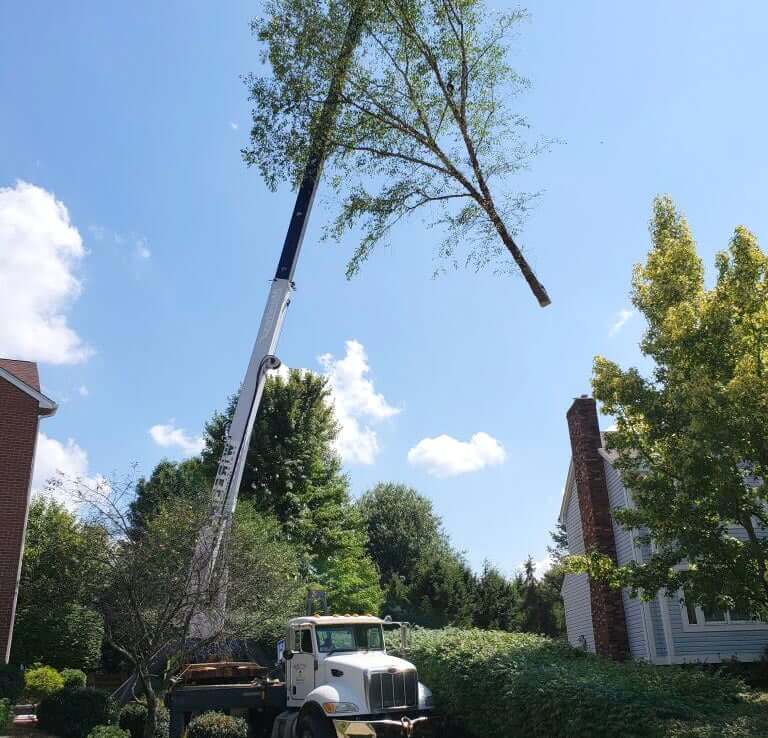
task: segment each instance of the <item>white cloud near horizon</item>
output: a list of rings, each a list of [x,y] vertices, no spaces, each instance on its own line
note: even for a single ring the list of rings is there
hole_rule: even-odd
[[[33,496],[42,496],[55,500],[71,510],[75,510],[77,506],[75,500],[56,487],[49,487],[48,482],[53,478],[62,476],[70,480],[80,480],[89,487],[96,487],[101,477],[90,475],[87,453],[71,437],[64,443],[38,432],[37,442],[31,488]]]
[[[55,364],[76,364],[87,360],[94,352],[68,324],[67,313],[83,289],[76,273],[85,253],[80,233],[71,222],[67,208],[49,192],[43,188],[18,180],[15,186],[0,188],[0,314],[4,316],[0,324],[0,355]]]
[[[418,442],[408,453],[407,458],[412,465],[423,467],[429,475],[441,478],[445,478],[478,471],[486,467],[504,463],[507,454],[500,442],[485,432],[479,432],[472,435],[469,441],[462,441],[445,434],[433,438],[427,437]]]
[[[614,321],[609,330],[609,336],[612,337],[616,335],[632,317],[636,314],[636,310],[628,308],[624,308],[616,314]]]
[[[184,429],[176,427],[172,422],[165,424],[157,424],[151,427],[148,432],[156,444],[164,448],[174,448],[181,452],[183,456],[192,456],[201,452],[204,447],[204,439],[200,436],[191,436]]]
[[[364,345],[353,339],[345,342],[345,356],[337,360],[330,352],[320,356],[318,360],[322,366],[331,392],[331,399],[340,430],[335,446],[344,463],[363,464],[373,464],[379,450],[377,434],[371,425],[382,421],[399,413],[400,409],[390,405],[381,393],[376,393],[373,381],[369,378],[370,367]]]

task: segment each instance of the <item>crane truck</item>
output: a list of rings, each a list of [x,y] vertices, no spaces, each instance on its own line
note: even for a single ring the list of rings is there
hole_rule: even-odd
[[[213,709],[246,714],[253,735],[275,738],[340,738],[344,736],[425,736],[430,728],[431,692],[418,682],[415,666],[386,652],[383,628],[394,625],[371,615],[310,615],[288,621],[285,641],[280,644],[277,665],[271,669],[255,662],[224,662],[189,664],[180,671],[166,697],[171,717],[171,738],[179,738],[193,715]],[[363,26],[365,0],[355,2],[326,98],[311,133],[308,157],[278,265],[213,484],[211,517],[198,538],[192,564],[191,586],[204,589],[215,569],[220,549],[234,514],[252,430],[264,388],[267,372],[281,365],[274,353],[294,285],[293,277],[326,152],[328,135],[335,121],[339,94]],[[222,600],[198,611],[191,621],[190,638],[203,642],[212,638],[219,631],[227,597],[223,592]],[[400,624],[403,641],[408,627]]]
[[[178,674],[166,696],[170,717],[170,738],[181,738],[186,726],[195,715],[208,710],[218,710],[245,717],[255,738],[333,738],[420,737],[434,735],[431,691],[419,681],[416,668],[408,661],[386,652],[384,628],[400,628],[402,650],[407,648],[408,625],[369,615],[313,615],[291,619],[287,625],[286,637],[277,643],[278,663],[271,669],[249,662],[220,662],[189,665]]]

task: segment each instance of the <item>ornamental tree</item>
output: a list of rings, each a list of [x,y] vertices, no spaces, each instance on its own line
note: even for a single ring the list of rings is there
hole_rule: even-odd
[[[652,596],[661,587],[671,594],[681,591],[687,603],[768,616],[768,539],[765,535],[768,518],[765,480],[768,469],[768,259],[752,233],[742,226],[737,227],[728,248],[717,255],[714,286],[706,287],[704,268],[686,221],[667,196],[655,200],[651,225],[652,246],[645,264],[635,267],[632,285],[632,302],[648,323],[640,348],[652,367],[646,376],[636,369],[624,369],[602,357],[595,358],[593,384],[595,397],[603,403],[603,411],[616,417],[616,431],[608,435],[608,445],[618,453],[617,464],[636,506],[616,513],[622,524],[654,542],[654,553],[647,562],[618,569],[592,556],[592,571]]]
[[[266,0],[264,17],[252,21],[253,32],[264,45],[263,61],[271,66],[272,76],[249,75],[245,78],[253,105],[250,144],[242,153],[247,164],[258,168],[270,188],[285,180],[297,186],[310,153],[322,151],[331,174],[329,183],[341,206],[326,235],[339,238],[350,229],[359,229],[363,237],[347,265],[348,278],[355,274],[377,245],[387,241],[393,225],[419,211],[444,232],[439,254],[446,261],[479,269],[491,264],[498,269],[510,268],[510,255],[542,307],[550,300],[514,239],[536,194],[515,190],[513,179],[548,142],[527,140],[529,124],[516,101],[530,83],[513,69],[507,57],[509,39],[527,16],[522,10],[496,14],[478,0]],[[339,63],[340,48],[349,51],[349,37],[357,39],[356,49],[344,55],[345,78],[331,89],[337,104],[334,121],[318,120]]]

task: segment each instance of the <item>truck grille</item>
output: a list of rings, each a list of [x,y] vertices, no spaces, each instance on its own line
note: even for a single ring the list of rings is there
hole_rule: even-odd
[[[389,709],[415,707],[418,702],[418,683],[416,670],[407,670],[393,673],[387,672],[373,672],[369,678],[369,701],[372,712]]]

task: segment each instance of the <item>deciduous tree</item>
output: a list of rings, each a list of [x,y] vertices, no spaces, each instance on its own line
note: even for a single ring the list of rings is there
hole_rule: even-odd
[[[631,301],[648,323],[640,348],[651,368],[647,377],[637,369],[623,369],[610,360],[597,356],[594,366],[593,393],[603,404],[603,411],[616,417],[616,431],[608,435],[608,445],[618,453],[617,465],[634,501],[634,506],[616,513],[623,525],[655,544],[650,560],[618,569],[593,557],[593,569],[620,584],[651,594],[664,587],[672,595],[680,591],[688,602],[768,616],[768,506],[768,491],[764,483],[768,469],[768,257],[760,248],[754,235],[743,226],[737,227],[728,248],[717,255],[713,286],[706,285],[704,268],[687,223],[667,197],[655,200],[651,225],[652,246],[645,263],[635,268]]]
[[[329,233],[337,238],[352,228],[360,228],[363,237],[348,264],[347,273],[351,277],[397,222],[418,211],[427,214],[430,224],[444,230],[440,256],[479,269],[492,262],[497,268],[508,268],[510,255],[542,306],[550,300],[514,239],[535,195],[515,189],[511,181],[547,143],[527,141],[528,121],[516,103],[530,83],[511,67],[507,55],[509,39],[527,16],[523,10],[497,14],[479,0],[267,0],[264,16],[253,22],[253,30],[264,46],[263,60],[271,65],[272,76],[249,75],[246,79],[253,105],[251,143],[243,152],[246,163],[257,167],[271,188],[283,180],[297,185],[310,152],[310,140],[327,148],[327,167],[332,172],[329,183],[342,204]],[[355,13],[360,43],[349,64],[343,84],[333,91],[339,104],[335,121],[318,131],[318,116],[329,88],[348,23]]]

